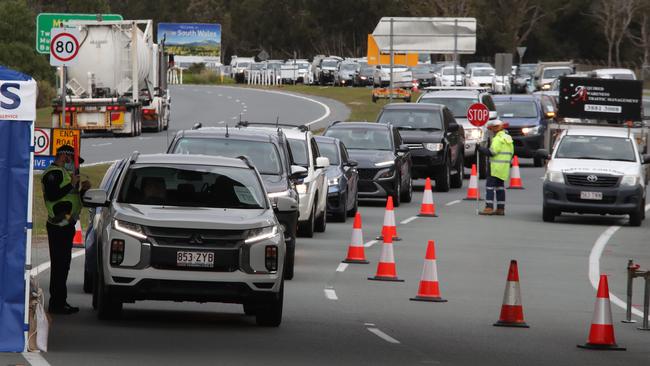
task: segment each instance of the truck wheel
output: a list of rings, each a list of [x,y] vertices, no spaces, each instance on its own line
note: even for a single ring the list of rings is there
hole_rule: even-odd
[[[549,208],[545,206],[543,206],[543,221],[546,222],[553,222],[555,219],[555,217],[560,215],[560,213],[555,210]]]
[[[437,175],[435,179],[435,185],[436,191],[441,192],[448,192],[450,188],[451,183],[450,170],[450,161],[443,165],[441,171]]]
[[[278,294],[274,296],[274,298],[260,305],[256,310],[256,322],[259,326],[272,327],[277,327],[281,324],[282,318],[283,303],[284,281],[282,281]]]
[[[456,167],[455,166],[456,173],[451,176],[450,183],[451,188],[462,188],[463,184],[463,177],[464,167],[463,156],[462,152],[461,152],[458,157]]]

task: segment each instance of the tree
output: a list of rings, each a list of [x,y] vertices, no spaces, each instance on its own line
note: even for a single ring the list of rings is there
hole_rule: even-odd
[[[613,54],[615,51],[616,65],[620,65],[620,45],[627,33],[629,27],[639,6],[639,0],[599,0],[594,6],[590,15],[601,24],[601,28],[608,45],[608,66],[612,65]]]
[[[642,60],[642,78],[645,79],[645,70],[649,67],[650,57],[650,5],[646,5],[642,10],[640,15],[636,19],[634,24],[638,31],[635,32],[631,30],[628,31],[628,36],[634,46],[640,48],[643,53]]]

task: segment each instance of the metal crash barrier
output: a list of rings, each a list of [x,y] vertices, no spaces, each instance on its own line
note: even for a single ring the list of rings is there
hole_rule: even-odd
[[[633,280],[636,278],[641,277],[645,279],[644,293],[643,316],[643,321],[642,326],[637,329],[642,330],[650,330],[649,322],[648,318],[650,314],[650,270],[645,271],[641,270],[639,265],[634,263],[634,261],[630,259],[628,262],[627,271],[628,274],[627,279],[627,296],[626,319],[621,322],[628,323],[636,323],[636,320],[632,320],[632,308],[633,286]]]

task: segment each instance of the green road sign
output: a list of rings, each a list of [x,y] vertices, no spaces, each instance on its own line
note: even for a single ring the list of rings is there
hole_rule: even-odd
[[[61,27],[62,23],[71,20],[97,20],[97,14],[80,14],[58,13],[40,13],[37,17],[36,22],[37,26],[36,33],[36,51],[43,54],[50,54],[50,29]],[[102,20],[111,21],[123,20],[122,16],[118,14],[101,14]]]

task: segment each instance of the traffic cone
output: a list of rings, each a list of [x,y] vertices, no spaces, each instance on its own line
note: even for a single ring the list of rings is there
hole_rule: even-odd
[[[79,221],[77,221],[75,225],[75,234],[73,240],[73,247],[79,248],[83,248],[84,246],[83,236],[82,231],[81,225]]]
[[[359,212],[357,212],[354,219],[352,235],[350,244],[348,250],[347,258],[342,263],[348,263],[369,264],[365,257],[365,249],[363,240],[362,225],[361,216]]]
[[[480,198],[480,194],[478,184],[478,176],[477,171],[476,164],[472,164],[471,175],[470,174],[469,186],[467,192],[467,196],[463,199],[466,200],[481,200]]]
[[[419,91],[418,88],[418,82],[417,80],[413,80],[412,85],[412,91],[413,93],[417,93]]]
[[[446,302],[448,301],[440,296],[440,295],[435,252],[435,245],[433,240],[429,240],[426,252],[425,260],[418,291],[417,296],[409,299],[412,301]]]
[[[523,314],[523,307],[521,299],[520,285],[519,282],[518,268],[516,260],[511,260],[504,294],[502,307],[499,320],[493,326],[516,327],[530,328],[525,322]]]
[[[417,216],[424,217],[437,217],[435,210],[435,204],[433,200],[432,190],[430,178],[427,178],[425,184],[423,198],[420,212]]]
[[[378,263],[376,274],[374,277],[368,277],[368,280],[386,281],[403,282],[405,281],[398,278],[396,272],[396,266],[394,256],[392,240],[391,236],[386,235],[383,242],[382,251],[380,259]]]
[[[511,168],[510,181],[508,189],[524,189],[521,177],[519,163],[518,158],[515,154],[513,161],[513,163]]]
[[[608,286],[608,280],[606,275],[601,273],[597,294],[594,312],[587,343],[577,346],[581,348],[603,350],[619,350],[624,351],[626,348],[618,346],[615,340]]]
[[[399,241],[402,239],[397,236],[396,224],[394,212],[393,200],[392,196],[388,196],[387,201],[384,218],[384,221],[382,229],[381,235],[375,239],[385,241],[386,236],[390,236],[392,241]]]

